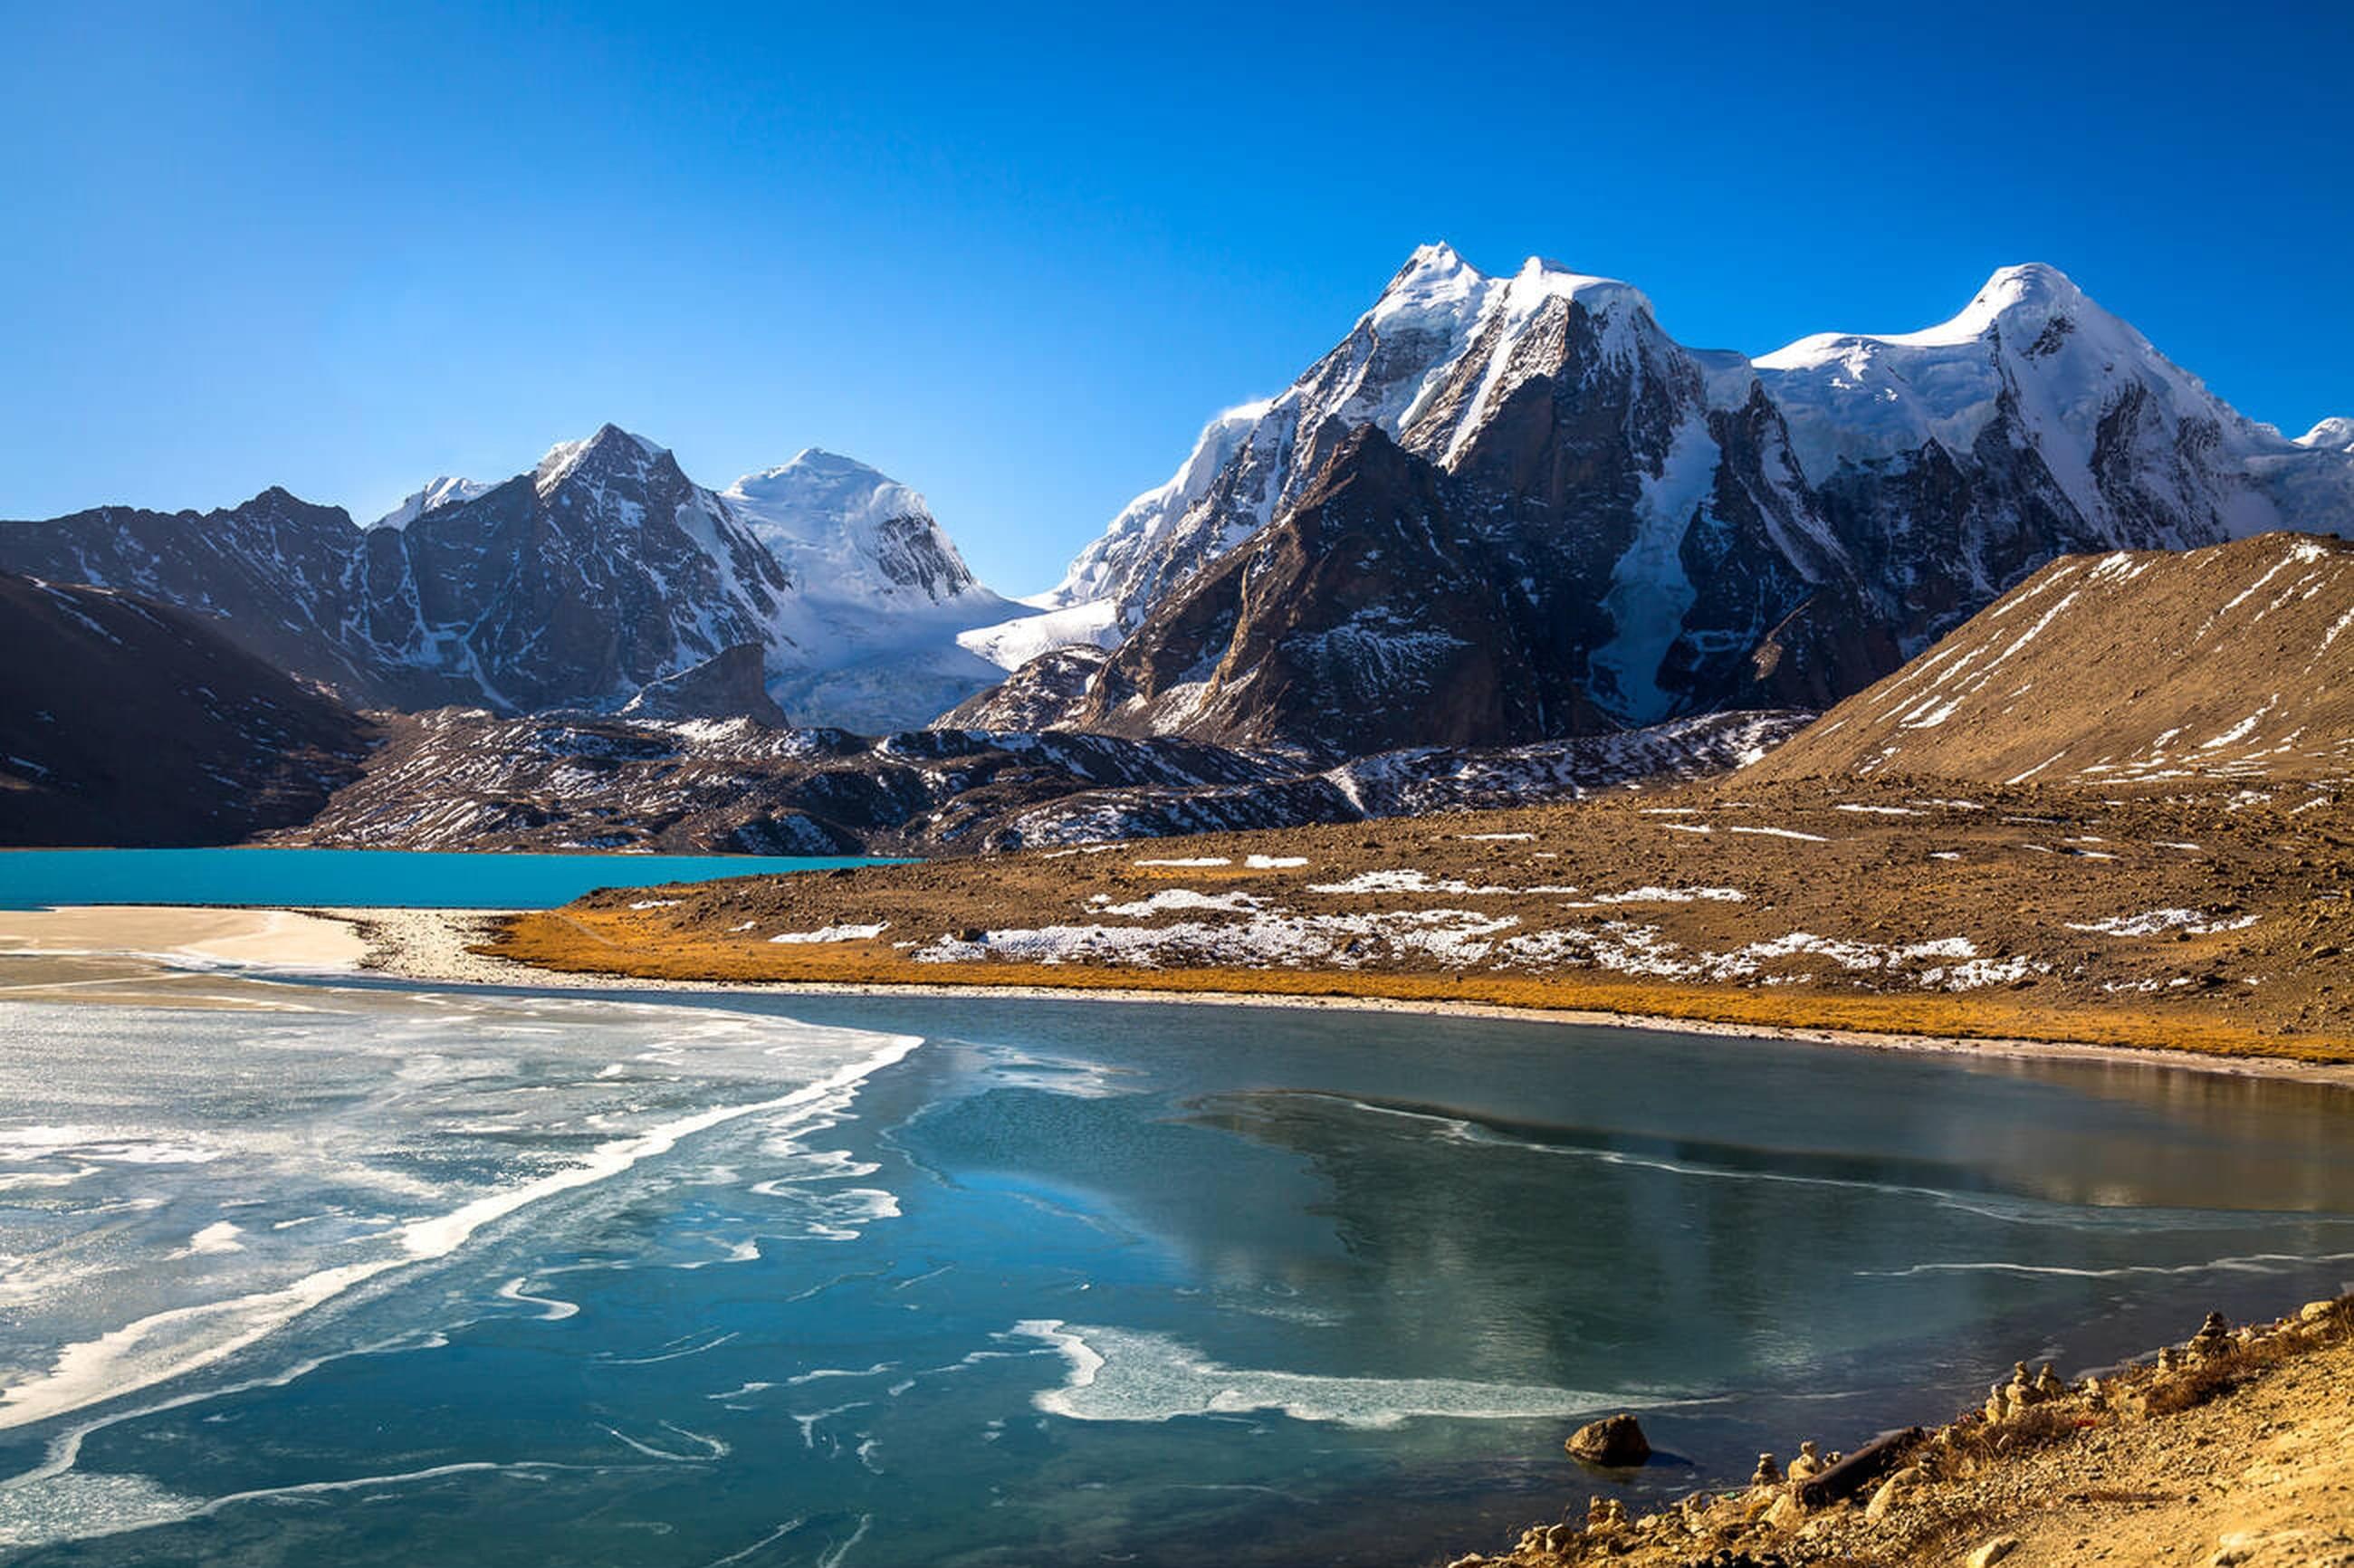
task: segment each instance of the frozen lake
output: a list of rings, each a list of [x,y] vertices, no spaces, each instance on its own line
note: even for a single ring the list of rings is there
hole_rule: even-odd
[[[2275,1311],[2354,1277],[2354,1152],[2343,1090],[2137,1067],[1956,1060],[1752,1041],[1390,1014],[998,1000],[496,995],[334,982],[276,987],[281,1011],[0,1004],[0,1560],[14,1563],[749,1564],[1404,1563],[1483,1546],[1594,1491],[1737,1484],[1760,1451],[1811,1433],[1831,1446],[1967,1404],[2014,1359],[2052,1357],[2072,1371],[2188,1334],[2206,1308]],[[1633,1408],[1668,1457],[1621,1483],[1580,1473],[1559,1452],[1572,1425]]]

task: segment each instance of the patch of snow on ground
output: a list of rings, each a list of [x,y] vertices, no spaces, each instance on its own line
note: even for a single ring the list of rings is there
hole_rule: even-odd
[[[1728,831],[1734,833],[1770,836],[1803,842],[1831,842],[1824,836],[1783,828],[1749,826],[1731,826]]]
[[[812,931],[781,933],[769,938],[769,942],[780,944],[813,944],[870,939],[879,936],[888,926],[885,923],[827,926]]]
[[[2068,923],[2069,930],[2123,937],[2149,937],[2179,929],[2193,935],[2208,935],[2247,928],[2256,923],[2260,916],[2252,914],[2234,919],[2211,918],[2200,910],[2184,908],[2160,908],[2131,916],[2123,916],[2092,923]]]
[[[1229,866],[1232,863],[1229,857],[1213,856],[1190,858],[1149,859],[1140,860],[1132,863],[1139,867],[1209,868]]]
[[[1103,913],[1138,919],[1178,910],[1236,912],[1253,911],[1262,906],[1262,899],[1240,892],[1210,895],[1184,888],[1158,892],[1144,899],[1120,904],[1105,904]]]
[[[1700,886],[1673,888],[1651,885],[1613,894],[1596,895],[1588,906],[1638,903],[1688,903],[1699,901],[1738,902],[1746,900],[1741,890],[1727,887]]]
[[[1504,889],[1482,889],[1455,879],[1434,879],[1420,870],[1377,870],[1360,873],[1343,882],[1312,885],[1309,890],[1317,894],[1346,895],[1401,893],[1433,893],[1467,894],[1511,891]]]
[[[1230,925],[1183,922],[1163,927],[1058,926],[991,930],[978,942],[945,936],[910,955],[918,963],[973,962],[992,956],[1051,965],[1072,961],[1094,961],[1151,968],[1174,963],[1260,968],[1322,964],[1352,969],[1375,957],[1431,959],[1465,966],[1484,960],[1494,948],[1494,937],[1520,924],[1517,916],[1489,916],[1459,908],[1304,916],[1285,910],[1257,911],[1250,920]]]
[[[1254,853],[1246,856],[1245,863],[1247,868],[1260,870],[1297,868],[1307,865],[1309,861],[1307,856],[1279,856]]]

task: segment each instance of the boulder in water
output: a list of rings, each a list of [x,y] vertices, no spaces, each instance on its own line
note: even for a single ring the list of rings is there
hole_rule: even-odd
[[[1648,1459],[1652,1450],[1635,1416],[1621,1413],[1579,1428],[1564,1445],[1570,1455],[1585,1462],[1607,1467],[1625,1467],[1641,1465]]]

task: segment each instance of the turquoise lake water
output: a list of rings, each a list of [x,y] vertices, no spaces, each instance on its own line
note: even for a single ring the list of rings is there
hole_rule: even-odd
[[[0,853],[0,907],[23,908],[68,904],[203,904],[479,908],[546,908],[564,904],[597,887],[632,887],[871,863],[864,859],[583,853],[464,853],[229,847],[225,849],[15,851]]]
[[[1743,1480],[1758,1453],[1811,1435],[1829,1448],[1967,1405],[2016,1359],[2054,1358],[2071,1373],[2189,1333],[2205,1310],[2277,1311],[2354,1277],[2354,1151],[2344,1090],[2134,1066],[1948,1058],[1495,1020],[1009,999],[531,993],[316,980],[265,987],[250,1010],[0,1003],[0,1563],[38,1565],[733,1568],[1328,1568],[1442,1563],[1611,1494],[1629,1503]],[[1583,1419],[1637,1410],[1659,1454],[1634,1472],[1585,1472],[1560,1447]]]

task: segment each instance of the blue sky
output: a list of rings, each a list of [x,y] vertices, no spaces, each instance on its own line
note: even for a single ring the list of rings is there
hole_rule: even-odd
[[[1681,341],[1761,352],[1812,330],[1905,331],[1950,315],[1999,264],[2051,260],[2247,412],[2291,429],[2354,408],[2354,162],[2345,147],[2354,12],[2338,5],[1905,7],[1276,5],[1111,7],[1,3],[0,516],[40,516],[105,502],[210,507],[274,484],[372,516],[436,472],[499,478],[609,418],[662,441],[712,485],[815,443],[866,459],[927,493],[979,570],[1009,592],[1039,588],[1130,494],[1164,478],[1215,409],[1278,388],[1340,335],[1416,243],[1443,237],[1488,271],[1536,253],[1641,284]]]

